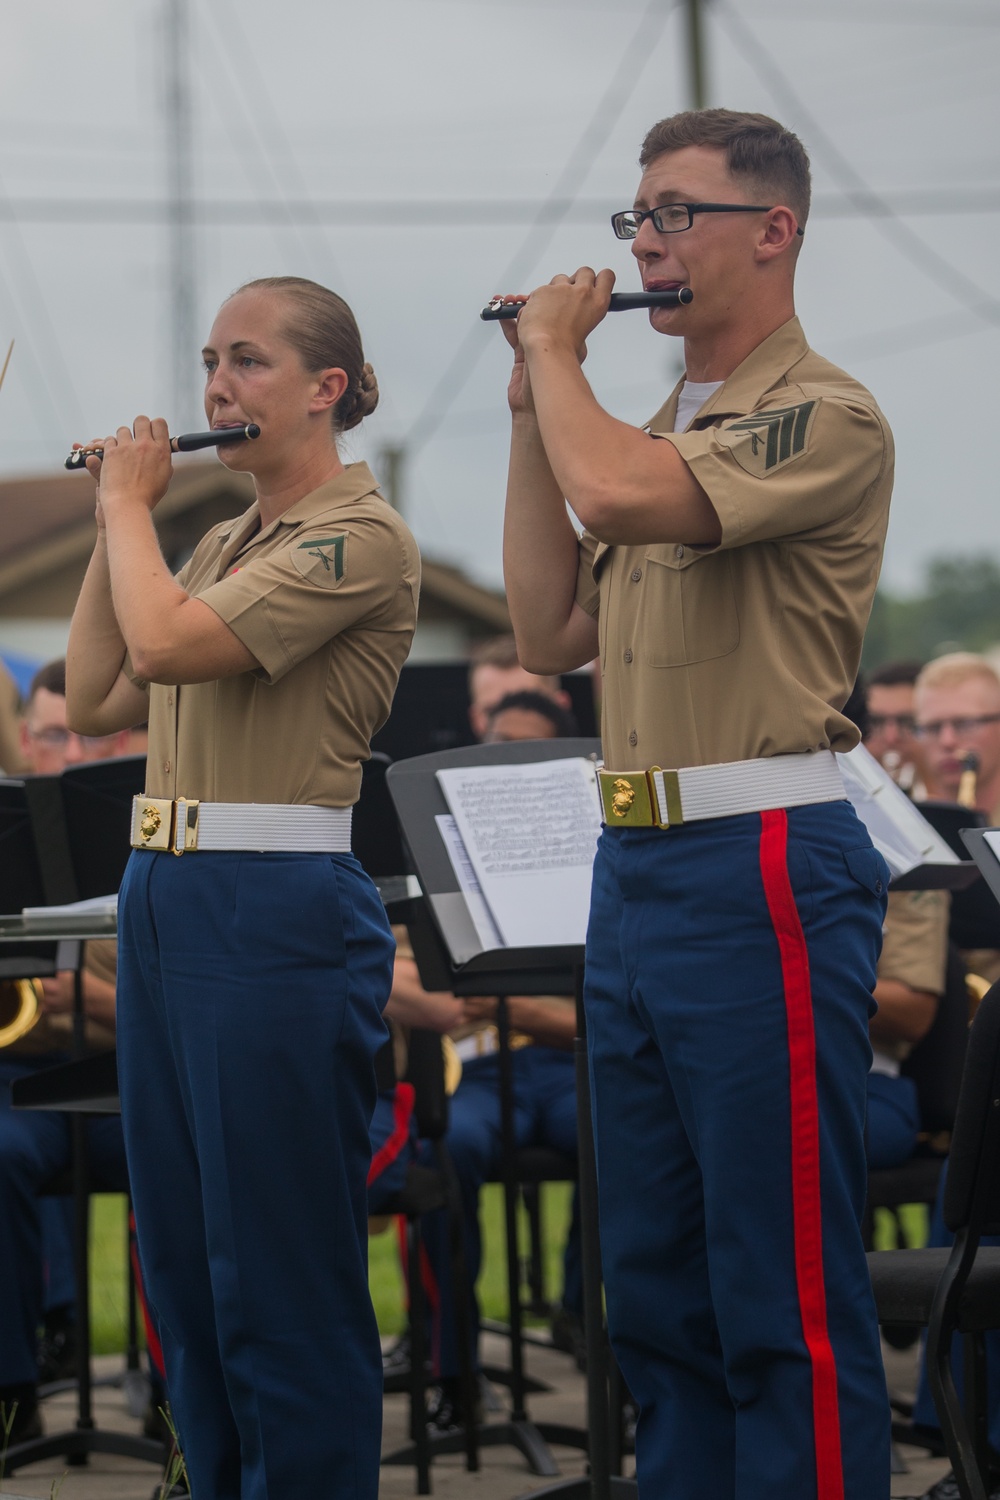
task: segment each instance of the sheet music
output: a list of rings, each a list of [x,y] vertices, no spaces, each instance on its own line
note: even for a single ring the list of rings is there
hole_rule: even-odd
[[[989,847],[995,858],[1000,862],[1000,830],[992,829],[984,830],[984,841]]]
[[[118,894],[114,894],[60,905],[23,908],[22,915],[36,923],[50,920],[53,925],[61,925],[67,918],[86,917],[109,918],[117,916]]]
[[[837,755],[847,794],[876,847],[886,860],[894,877],[903,875],[923,864],[956,864],[960,862],[952,850],[864,746],[859,744],[850,752]]]
[[[486,903],[505,945],[517,947],[583,945],[589,912],[592,865],[602,824],[594,763],[580,756],[534,763],[463,767],[436,772]]]
[[[465,845],[453,816],[449,814],[437,814],[435,820],[457,877],[478,936],[485,951],[505,946],[503,939],[495,924],[483,895]]]

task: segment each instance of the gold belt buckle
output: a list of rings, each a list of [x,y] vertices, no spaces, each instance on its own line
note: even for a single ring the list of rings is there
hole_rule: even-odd
[[[174,854],[180,856],[186,851],[192,851],[198,849],[198,835],[200,800],[180,798],[175,802],[174,835],[171,848]]]
[[[132,847],[181,854],[187,850],[195,850],[198,846],[198,821],[200,804],[198,800],[157,798],[142,795],[133,797],[131,837]]]
[[[663,771],[657,766],[647,771],[630,773],[598,772],[598,778],[605,825],[611,827],[655,827],[664,829],[683,822],[678,773],[671,770]],[[668,818],[662,820],[654,778],[655,774],[663,774]]]
[[[136,795],[133,799],[132,812],[131,842],[133,847],[165,851],[169,849],[173,827],[173,800]]]
[[[598,777],[605,825],[612,827],[651,827],[658,821],[658,815],[654,810],[654,803],[650,783],[645,772],[623,773],[600,771]]]

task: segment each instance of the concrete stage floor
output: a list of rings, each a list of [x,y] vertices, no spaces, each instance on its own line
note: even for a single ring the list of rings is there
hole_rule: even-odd
[[[35,1464],[6,1477],[0,1489],[5,1500],[52,1500],[54,1488],[59,1500],[151,1500],[159,1475],[151,1465],[112,1456],[94,1455],[85,1467],[68,1468],[62,1460]],[[480,1472],[468,1475],[460,1455],[436,1459],[432,1469],[432,1492],[446,1500],[515,1500],[556,1482],[531,1475],[522,1456],[510,1446],[482,1449]],[[552,1386],[552,1392],[528,1396],[528,1412],[537,1422],[585,1425],[584,1382],[569,1357],[548,1348],[530,1346],[527,1357],[528,1373]],[[892,1477],[892,1497],[919,1496],[948,1469],[947,1462],[908,1448],[902,1454],[910,1472]],[[138,1433],[140,1424],[128,1415],[120,1388],[98,1387],[95,1392],[95,1417],[98,1427]],[[387,1452],[405,1439],[408,1408],[407,1397],[396,1394],[386,1399],[384,1445]],[[381,1472],[380,1500],[401,1500],[415,1494],[415,1474],[410,1467],[384,1467]],[[916,1365],[915,1353],[886,1350],[890,1390],[903,1394],[912,1391]],[[48,1433],[71,1426],[75,1415],[73,1395],[62,1395],[45,1400],[42,1413]],[[572,1478],[585,1472],[580,1451],[562,1447],[553,1450],[563,1477]],[[506,1362],[506,1342],[498,1336],[486,1335],[483,1342],[484,1361],[501,1366]],[[121,1368],[121,1360],[110,1357],[95,1360],[95,1374],[108,1375]],[[502,1401],[505,1390],[497,1386]]]

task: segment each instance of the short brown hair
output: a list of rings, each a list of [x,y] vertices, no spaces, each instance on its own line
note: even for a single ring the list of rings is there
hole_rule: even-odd
[[[767,115],[716,108],[679,113],[661,120],[648,131],[641,148],[639,163],[644,171],[658,156],[692,146],[707,146],[725,150],[727,169],[733,177],[746,179],[753,196],[792,207],[801,228],[805,225],[810,205],[811,183],[808,155],[797,137]]]
[[[26,706],[31,704],[37,692],[43,690],[64,698],[66,694],[66,658],[58,658],[47,663],[37,670],[31,682],[26,701]]]
[[[509,669],[520,665],[514,634],[503,634],[485,638],[474,645],[469,652],[468,658],[470,671],[479,666],[488,665],[504,669]]]
[[[360,332],[352,310],[338,294],[308,279],[292,276],[258,278],[239,287],[233,296],[245,291],[278,292],[291,302],[295,312],[284,330],[286,338],[299,355],[305,369],[311,372],[334,367],[342,368],[348,376],[348,386],[332,412],[335,431],[349,431],[374,410],[379,400],[378,384],[372,366],[365,361]]]

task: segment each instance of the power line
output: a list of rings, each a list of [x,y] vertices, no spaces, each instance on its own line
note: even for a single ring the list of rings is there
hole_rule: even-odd
[[[319,230],[326,245],[326,260],[320,275],[328,278],[331,270],[342,284],[343,279],[314,206],[295,154],[271,97],[266,80],[246,39],[243,19],[221,0],[203,9],[238,109],[242,109],[251,133],[258,138],[260,154],[254,154],[249,139],[230,131],[230,137],[237,149],[247,156],[251,180],[259,176],[262,166],[279,201],[266,206],[275,216],[272,222],[281,221],[297,232],[304,225]],[[235,85],[231,70],[234,66],[250,86],[249,93],[254,102],[254,110],[245,109],[244,91]],[[315,268],[314,252],[304,237],[299,233],[301,250],[310,270]],[[223,38],[219,34],[216,11],[221,2],[229,13]],[[294,208],[289,197],[288,186],[296,193]],[[281,171],[274,164],[275,155],[280,155]]]
[[[566,214],[615,120],[634,92],[662,34],[664,24],[678,0],[650,0],[603,95],[558,178],[517,251],[495,281],[496,286],[516,286],[523,281],[553,237]],[[437,429],[487,347],[482,328],[474,322],[466,334],[407,435],[405,442],[414,452],[425,445]]]
[[[545,222],[595,222],[610,215],[615,201],[610,196],[533,199],[317,199],[311,198],[191,199],[187,201],[188,222],[207,227],[299,227],[304,223],[312,227],[365,228],[388,225],[424,228],[497,227]],[[814,195],[810,217],[828,219],[889,216],[936,217],[965,214],[978,216],[1000,212],[1000,187],[900,189],[874,192],[870,198],[838,192]],[[172,202],[157,198],[32,197],[0,199],[0,222],[154,226],[170,223]],[[243,148],[253,154],[253,163],[259,171],[262,159],[250,141]]]
[[[787,114],[799,117],[808,128],[811,147],[826,159],[828,167],[847,197],[870,218],[875,228],[908,260],[977,316],[989,323],[1000,323],[1000,302],[929,245],[908,225],[902,221],[888,203],[871,188],[807,108],[790,82],[728,0],[718,0],[713,10],[728,29],[732,39]]]
[[[957,24],[994,27],[1000,23],[1000,15],[994,5],[962,5],[953,0],[943,3],[931,0],[884,0],[838,0],[834,7],[826,0],[821,0],[812,10],[801,0],[753,0],[748,9],[774,11],[801,21],[828,21],[839,26],[846,15],[875,24],[942,25],[950,28]]]

